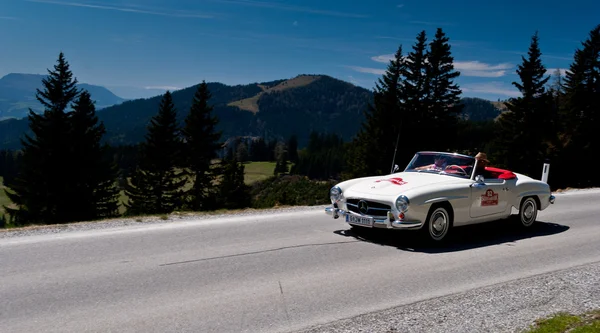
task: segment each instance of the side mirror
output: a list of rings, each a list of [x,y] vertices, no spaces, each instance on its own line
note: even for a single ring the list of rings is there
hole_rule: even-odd
[[[475,180],[476,182],[481,184],[484,183],[485,180],[483,176],[481,175],[477,175],[475,178]]]
[[[397,171],[399,170],[399,166],[396,164],[395,163],[392,173],[398,172]]]

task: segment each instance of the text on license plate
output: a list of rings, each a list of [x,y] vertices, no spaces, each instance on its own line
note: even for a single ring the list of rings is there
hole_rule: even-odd
[[[348,214],[350,215],[346,215],[346,222],[356,224],[364,225],[368,226],[372,226],[373,222],[373,218],[371,217],[352,215]]]

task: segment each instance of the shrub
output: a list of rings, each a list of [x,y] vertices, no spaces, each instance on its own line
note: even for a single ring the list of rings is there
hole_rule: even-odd
[[[253,202],[253,208],[268,208],[281,205],[300,206],[323,205],[329,203],[329,190],[335,183],[335,181],[319,181],[311,180],[304,176],[294,175],[287,175],[279,177],[274,176],[264,180],[254,183],[251,189],[251,193]]]

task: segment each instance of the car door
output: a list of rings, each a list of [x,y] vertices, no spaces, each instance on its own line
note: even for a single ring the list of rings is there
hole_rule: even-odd
[[[506,209],[509,201],[509,186],[504,179],[486,179],[481,182],[475,182],[470,186],[472,203],[471,201],[470,214],[471,218],[476,218],[489,216],[503,213]]]

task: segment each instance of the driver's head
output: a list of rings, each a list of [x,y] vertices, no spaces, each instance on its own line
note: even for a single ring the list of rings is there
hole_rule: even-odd
[[[478,166],[482,168],[489,165],[490,161],[487,159],[487,155],[485,153],[481,152],[479,152],[475,157],[475,158],[478,162]]]
[[[437,155],[434,159],[434,164],[438,167],[443,167],[446,162],[445,158],[443,156],[439,155]]]

